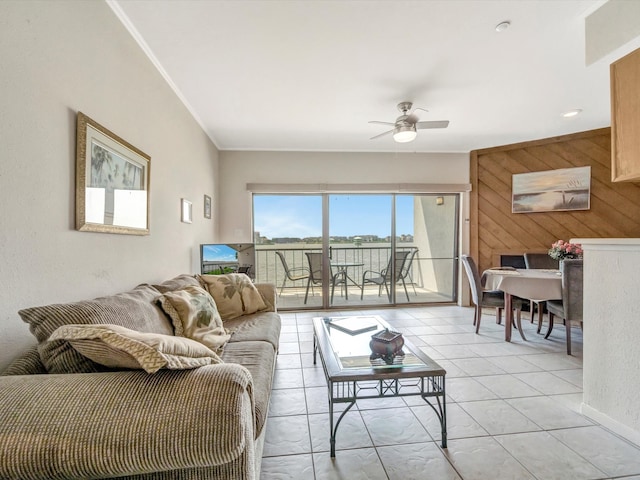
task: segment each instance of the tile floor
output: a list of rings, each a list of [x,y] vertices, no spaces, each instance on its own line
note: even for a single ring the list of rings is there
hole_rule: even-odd
[[[525,321],[526,342],[515,332],[511,343],[504,342],[504,327],[495,324],[495,316],[484,314],[480,335],[472,332],[473,309],[450,306],[433,306],[358,312],[351,311],[331,312],[332,315],[378,314],[444,367],[447,372],[447,401],[448,449],[440,448],[440,425],[432,410],[419,397],[361,400],[345,416],[338,430],[336,459],[330,459],[326,384],[320,362],[314,366],[312,360],[312,318],[322,312],[282,313],[283,327],[263,454],[261,479],[347,480],[418,479],[492,479],[640,479],[640,449],[578,413],[582,397],[582,335],[578,328],[573,329],[573,356],[566,356],[563,325],[557,325],[548,341],[536,334],[534,326]]]

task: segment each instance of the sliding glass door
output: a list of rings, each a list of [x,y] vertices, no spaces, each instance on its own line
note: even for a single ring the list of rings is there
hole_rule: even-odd
[[[390,304],[392,300],[390,293],[391,270],[387,270],[391,256],[393,196],[374,194],[337,194],[329,196],[329,209],[328,213],[329,227],[328,239],[329,243],[332,294],[331,305],[343,307],[370,305]]]
[[[256,247],[256,281],[276,283],[278,290],[278,304],[281,309],[322,308],[353,308],[412,303],[453,302],[457,300],[457,271],[459,196],[455,194],[359,194],[277,195],[254,194],[254,232]]]
[[[256,259],[256,281],[276,284],[278,291],[278,308],[287,309],[296,309],[308,307],[321,308],[323,304],[323,282],[321,269],[309,265],[323,252],[323,195],[253,195],[253,203],[254,235]]]
[[[421,194],[419,195],[397,195],[396,200],[396,221],[398,234],[396,248],[410,250],[396,283],[396,303],[422,303],[453,302],[457,301],[458,244],[459,194]]]

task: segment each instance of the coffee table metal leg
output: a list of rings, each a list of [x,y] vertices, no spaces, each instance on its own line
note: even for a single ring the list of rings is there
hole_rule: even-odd
[[[349,404],[346,409],[342,412],[334,426],[334,415],[333,386],[333,382],[328,382],[329,390],[329,410],[330,432],[330,454],[331,458],[335,458],[335,446],[336,442],[337,430],[341,421],[346,413],[354,406],[356,402],[355,398],[350,400]],[[355,384],[354,387],[355,390]]]
[[[446,412],[446,400],[445,383],[443,377],[441,386],[442,394],[442,402],[439,395],[435,396],[437,404],[437,407],[430,401],[428,396],[424,394],[424,382],[423,385],[423,393],[422,398],[435,412],[441,424],[441,444],[442,448],[447,448],[447,435]],[[435,392],[441,388],[436,383],[436,378],[431,378],[426,381],[430,381]],[[423,382],[427,379],[423,378]]]
[[[317,344],[317,339],[315,333],[313,336],[313,363],[315,366],[316,362]]]

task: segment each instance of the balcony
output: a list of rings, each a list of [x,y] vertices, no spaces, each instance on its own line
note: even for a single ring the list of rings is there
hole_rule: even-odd
[[[286,278],[282,264],[275,252],[279,251],[283,254],[290,269],[309,268],[305,252],[321,252],[320,245],[291,246],[290,245],[255,245],[256,262],[255,275],[255,282],[274,283],[278,289],[278,309],[322,308],[322,293],[320,284],[309,288],[309,293],[306,305],[304,302],[307,285],[307,280],[292,281]],[[381,293],[377,284],[367,284],[361,291],[363,272],[372,270],[379,272],[388,265],[391,252],[389,244],[376,244],[376,246],[331,246],[331,263],[358,264],[347,267],[347,285],[336,285],[331,307],[349,308],[390,305],[384,286]],[[452,273],[456,271],[454,265],[457,260],[453,258],[435,258],[423,257],[418,250],[405,277],[406,293],[402,281],[395,284],[396,304],[422,304],[455,302],[455,280]],[[413,244],[397,244],[397,251],[409,251],[415,248]]]

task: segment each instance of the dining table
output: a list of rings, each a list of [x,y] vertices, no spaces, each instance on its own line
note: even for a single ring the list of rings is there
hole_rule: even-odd
[[[559,270],[545,269],[519,269],[507,267],[485,269],[480,280],[485,290],[504,292],[505,306],[505,341],[510,342],[512,333],[513,317],[512,298],[514,296],[539,302],[549,300],[562,299],[562,277]],[[520,321],[517,326],[522,339],[526,340]]]

